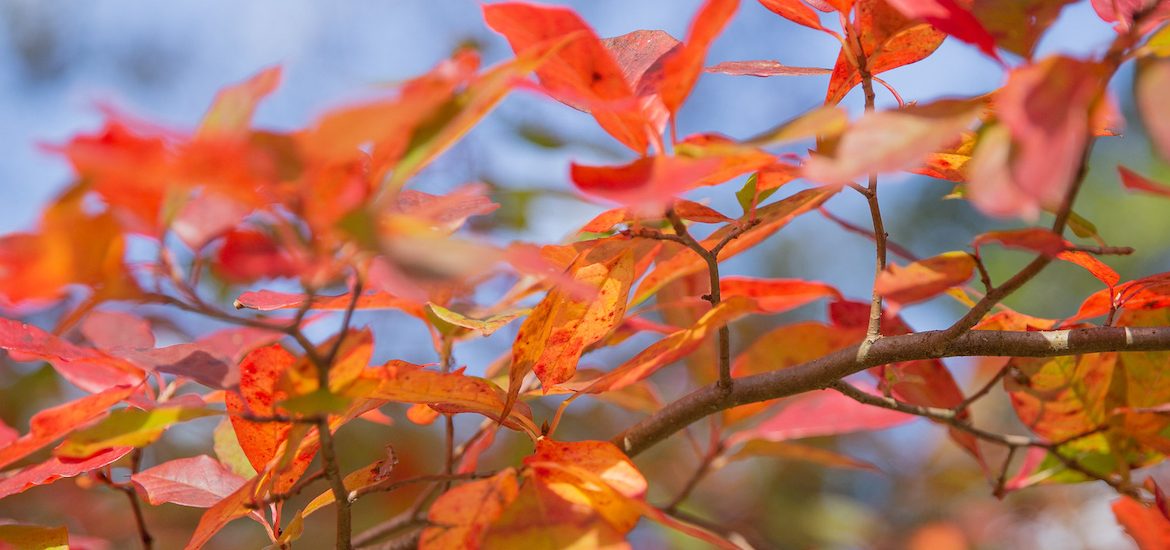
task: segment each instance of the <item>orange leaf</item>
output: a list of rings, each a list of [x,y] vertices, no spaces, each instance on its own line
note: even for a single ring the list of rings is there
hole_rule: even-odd
[[[942,43],[946,35],[928,24],[905,17],[884,0],[856,0],[853,23],[847,30],[845,42],[852,50],[859,41],[870,73],[876,74],[919,61],[930,55]],[[825,103],[832,105],[839,103],[849,91],[861,81],[860,72],[843,50],[838,56],[828,88]],[[849,13],[849,2],[837,2],[840,13]],[[855,35],[855,29],[860,30],[860,36]],[[855,50],[853,58],[860,57]]]
[[[14,471],[6,471],[0,479],[0,499],[25,491],[36,486],[48,485],[62,478],[74,477],[107,466],[133,451],[133,447],[118,447],[99,452],[87,458],[80,460],[63,459],[58,457],[52,457],[41,463],[33,465]]]
[[[1134,540],[1140,550],[1156,550],[1166,548],[1170,543],[1170,519],[1156,507],[1150,507],[1129,497],[1122,497],[1112,503],[1112,509],[1117,520]]]
[[[1170,197],[1170,186],[1156,182],[1134,172],[1123,166],[1118,165],[1118,170],[1123,185],[1127,190],[1144,192],[1165,197]]]
[[[829,32],[826,28],[821,25],[819,17],[811,8],[800,0],[759,0],[761,5],[774,13],[791,21],[806,27],[827,32]]]
[[[425,528],[419,540],[419,549],[476,548],[480,545],[487,530],[516,499],[519,491],[516,470],[508,468],[492,477],[459,485],[440,496],[429,509],[427,519],[434,526]]]
[[[742,277],[723,277],[720,282],[721,295],[725,299],[735,296],[745,296],[754,299],[760,310],[768,313],[778,313],[796,308],[824,297],[841,298],[841,294],[832,286],[824,283],[807,281],[796,279],[757,279]]]
[[[126,360],[94,349],[80,347],[31,325],[0,318],[0,348],[10,351],[12,360],[21,361],[43,360],[49,362],[61,376],[86,391],[96,392],[123,385],[136,385],[144,379],[145,373],[138,367]]]
[[[1162,273],[1127,282],[1096,292],[1084,300],[1078,312],[1071,320],[1076,321],[1110,313],[1112,309],[1157,309],[1170,307],[1170,273]]]
[[[245,137],[249,129],[253,114],[259,101],[274,91],[279,84],[281,77],[281,70],[278,66],[261,71],[242,83],[225,88],[218,93],[202,122],[197,134],[197,138],[214,138],[239,139]]]
[[[251,511],[246,505],[255,500],[256,481],[260,478],[253,478],[242,485],[229,495],[220,500],[212,506],[202,515],[193,535],[185,547],[185,550],[197,550],[201,548],[217,533],[230,522],[246,515]]]
[[[594,32],[576,13],[568,8],[539,6],[519,3],[497,3],[483,6],[484,16],[489,27],[503,35],[518,55],[554,40],[572,36],[572,41],[552,55],[552,60],[535,71],[541,83],[552,96],[569,104],[587,106],[603,129],[639,154],[644,154],[649,144],[648,135],[651,127],[619,65]]]
[[[235,300],[234,305],[237,309],[251,309],[259,311],[271,311],[302,308],[308,296],[301,294],[278,292],[267,290],[245,292]],[[366,292],[357,301],[355,309],[398,309],[420,318],[424,317],[422,304],[411,300],[400,298],[386,292]],[[314,296],[310,310],[346,310],[352,300],[352,294],[333,296]]]
[[[954,0],[887,0],[890,4],[909,17],[924,19],[938,29],[958,39],[976,46],[986,55],[1002,62],[995,49],[995,39],[973,14]]]
[[[598,245],[576,261],[571,269],[574,280],[596,291],[596,297],[588,298],[571,296],[557,287],[551,290],[526,319],[519,329],[513,348],[513,360],[510,372],[508,401],[510,405],[518,394],[522,380],[528,372],[535,372],[544,387],[549,388],[570,379],[583,352],[587,346],[601,340],[618,326],[624,316],[630,286],[635,278],[635,257],[633,243],[622,238],[616,238]]]
[[[953,287],[963,284],[972,276],[975,266],[974,258],[966,252],[948,252],[943,254],[911,263],[904,268],[891,263],[877,277],[874,284],[874,290],[894,303],[908,304],[927,300]]]

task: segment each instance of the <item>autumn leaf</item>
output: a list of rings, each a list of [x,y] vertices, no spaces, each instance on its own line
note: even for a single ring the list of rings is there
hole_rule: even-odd
[[[60,375],[82,389],[91,392],[99,392],[118,386],[137,385],[144,377],[143,371],[128,361],[102,351],[78,346],[34,326],[6,319],[0,318],[0,348],[8,351],[14,361],[44,360],[49,362]]]
[[[508,406],[512,404],[518,394],[523,377],[533,371],[547,389],[572,377],[580,358],[586,347],[602,339],[619,325],[624,315],[630,287],[635,278],[635,246],[628,241],[619,238],[606,241],[586,253],[575,262],[570,270],[575,281],[597,291],[595,297],[583,298],[568,295],[558,287],[551,290],[522,323],[513,346],[513,360],[509,376]]]
[[[851,59],[865,57],[868,71],[874,75],[919,61],[930,55],[942,42],[946,35],[928,24],[919,22],[904,16],[884,0],[855,0],[836,7],[844,14],[848,14],[852,3],[854,15],[853,23],[847,30],[844,43],[853,51],[851,56],[842,50],[835,63],[824,103],[832,105],[839,103],[851,89],[861,82],[860,71]],[[861,50],[855,48],[859,42]]]
[[[1140,550],[1153,550],[1166,547],[1170,542],[1170,519],[1156,506],[1152,507],[1128,497],[1124,496],[1112,503],[1111,508],[1118,522],[1134,540]]]
[[[1141,175],[1123,166],[1118,165],[1118,170],[1123,186],[1128,190],[1149,193],[1155,195],[1166,197],[1170,197],[1170,186],[1156,182]]]
[[[1069,262],[1083,268],[1107,286],[1111,287],[1117,284],[1120,278],[1117,272],[1097,258],[1085,252],[1073,250],[1074,245],[1053,232],[1042,228],[1027,228],[1016,230],[993,231],[979,235],[971,242],[977,254],[980,246],[989,243],[994,243],[1005,247],[1032,251],[1053,258]]]
[[[279,84],[281,77],[281,69],[277,66],[259,72],[244,82],[220,90],[204,118],[196,135],[199,139],[239,139],[245,137],[249,129],[253,115],[259,101],[274,91]]]
[[[36,525],[14,524],[0,524],[0,543],[4,543],[5,547],[14,550],[66,550],[70,548],[68,531],[65,527],[47,527]]]
[[[100,392],[95,393],[61,405],[42,410],[33,415],[28,433],[0,448],[0,468],[9,465],[31,454],[108,412],[110,408],[138,391],[138,387],[126,386],[115,386]]]
[[[218,461],[205,455],[199,455],[194,457],[171,460],[131,475],[131,479],[139,493],[152,505],[167,503],[200,508],[209,508],[227,497],[242,487],[246,481]]]
[[[430,508],[427,518],[431,525],[424,530],[419,541],[419,549],[470,548],[478,547],[490,526],[518,496],[519,486],[515,469],[508,468],[490,478],[466,483],[451,489],[438,498]]]
[[[1013,358],[1009,364],[1019,374],[1004,380],[1018,417],[1029,429],[1048,440],[1057,441],[1088,432],[1106,424],[1109,414],[1107,397],[1117,363],[1117,354],[1107,353],[1068,357],[1040,358]],[[1073,447],[1082,449],[1089,445],[1098,446],[1104,443],[1103,436],[1092,436],[1070,443]]]
[[[836,34],[821,25],[819,17],[816,12],[806,4],[800,0],[759,0],[762,6],[788,20],[806,27],[823,31],[830,34]]]
[[[915,168],[928,156],[959,140],[983,107],[981,100],[941,100],[930,104],[909,106],[898,110],[867,113],[843,133],[831,157],[818,155],[810,158],[804,168],[804,176],[817,181],[832,184],[843,184],[870,173],[888,172]]]
[[[1000,217],[1014,216],[1034,219],[1042,209],[1054,210],[1059,208],[1080,166],[1089,131],[1089,115],[1105,84],[1102,65],[1066,57],[1056,56],[1012,71],[1005,86],[994,97],[994,107],[1003,126],[994,126],[983,131],[968,170],[969,179],[968,198],[985,214]]]
[[[778,61],[768,60],[760,60],[756,61],[739,61],[723,62],[705,69],[706,72],[740,76],[770,77],[775,76],[810,76],[831,74],[832,70],[813,67],[800,67],[784,65]]]
[[[211,506],[201,517],[191,538],[185,546],[185,550],[197,550],[201,548],[217,533],[230,522],[248,514],[251,510],[246,505],[256,499],[255,491],[258,478],[254,478],[245,482],[237,489]]]
[[[1170,119],[1167,115],[1167,108],[1164,102],[1159,100],[1159,94],[1170,86],[1170,59],[1160,59],[1139,61],[1134,88],[1134,94],[1139,113],[1157,153],[1164,160],[1170,160]]]
[[[489,27],[503,35],[518,55],[556,39],[572,36],[572,41],[553,54],[549,62],[535,70],[541,83],[553,97],[572,104],[587,106],[603,129],[637,153],[643,154],[648,146],[651,126],[621,68],[591,28],[571,9],[518,3],[497,3],[483,6],[484,17]]]
[[[835,391],[825,390],[784,399],[781,403],[779,411],[752,428],[739,431],[728,438],[728,445],[754,440],[777,441],[844,434],[859,431],[870,431],[884,429],[914,421],[915,417],[891,410],[861,404]],[[863,388],[863,392],[874,393],[873,388]]]
[[[996,60],[1002,62],[996,51],[995,39],[973,14],[955,0],[886,0],[894,7],[908,17],[924,19],[936,28],[958,39],[978,47],[983,53]]]
[[[753,299],[760,310],[769,313],[779,313],[799,307],[825,297],[841,299],[841,294],[836,288],[825,283],[795,279],[760,279],[728,276],[720,280],[720,292],[725,300],[733,296],[745,296]]]
[[[678,111],[696,83],[702,70],[708,49],[738,9],[738,0],[706,0],[693,19],[682,47],[663,59],[663,78],[659,86],[659,92],[666,107],[673,117],[677,117]]]
[[[163,407],[148,410],[125,408],[116,410],[95,425],[72,432],[54,451],[54,456],[78,459],[88,457],[107,449],[118,447],[143,447],[157,440],[167,428],[176,423],[203,417],[220,414],[218,411],[202,408],[191,408],[180,406]]]
[[[904,267],[891,263],[877,277],[874,284],[875,291],[891,301],[900,304],[911,304],[929,299],[969,280],[975,270],[975,261],[972,255],[965,252],[948,252],[937,256],[913,262]]]
[[[738,461],[753,458],[763,458],[802,461],[827,467],[855,469],[876,472],[880,471],[877,467],[870,463],[860,460],[829,450],[818,447],[793,443],[785,441],[774,441],[759,439],[749,440],[739,449],[727,456],[727,461]]]
[[[58,457],[53,457],[43,462],[13,471],[6,471],[0,479],[0,499],[23,492],[33,487],[51,484],[59,479],[73,477],[107,466],[130,453],[133,449],[129,447],[120,447],[106,450],[80,460],[63,459]]]

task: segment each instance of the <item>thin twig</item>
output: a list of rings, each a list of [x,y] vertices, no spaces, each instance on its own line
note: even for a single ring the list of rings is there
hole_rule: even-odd
[[[489,472],[477,473],[452,474],[424,475],[393,481],[386,481],[360,488],[351,492],[348,498],[351,503],[368,494],[376,492],[391,492],[403,487],[420,483],[440,482],[445,483],[456,481],[481,479],[493,476],[496,472]]]
[[[264,498],[245,503],[245,507],[251,509],[259,509],[273,503],[285,501],[296,496],[314,482],[325,477],[325,470],[320,470],[312,474],[303,478],[286,491],[271,493]]]
[[[714,462],[720,455],[725,448],[720,441],[716,440],[701,459],[699,464],[686,483],[683,488],[669,504],[662,509],[668,513],[677,509],[682,503],[686,501],[702,479],[711,471],[711,467]]]
[[[718,253],[726,244],[740,234],[734,229],[711,250],[708,250],[690,234],[682,220],[674,209],[670,207],[667,211],[667,217],[678,236],[684,239],[686,245],[699,255],[707,263],[709,278],[709,293],[702,298],[711,303],[712,307],[718,306],[721,302],[720,276],[718,262]],[[718,332],[718,386],[728,392],[733,384],[731,375],[730,360],[730,331],[726,325],[722,325]]]

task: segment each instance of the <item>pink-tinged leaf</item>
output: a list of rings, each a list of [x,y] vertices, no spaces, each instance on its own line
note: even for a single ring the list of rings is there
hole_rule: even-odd
[[[211,191],[205,190],[186,202],[171,225],[171,229],[192,251],[199,251],[210,241],[225,234],[232,228],[238,225],[253,209],[237,201]]]
[[[1030,60],[1037,44],[1044,36],[1049,27],[1056,21],[1065,5],[1075,2],[1077,0],[980,0],[976,2],[959,1],[960,5],[970,10],[994,40],[996,46]]]
[[[154,347],[155,339],[149,323],[140,317],[129,313],[108,311],[95,311],[88,314],[83,320],[80,327],[83,336],[96,347],[108,351],[118,351],[130,349],[149,349]]]
[[[785,65],[778,61],[766,60],[759,60],[755,61],[739,61],[723,62],[705,69],[706,72],[740,76],[770,77],[775,76],[811,76],[832,74],[832,70],[815,67],[797,67]]]
[[[869,173],[894,171],[915,168],[928,156],[959,140],[983,108],[983,102],[976,100],[941,100],[930,104],[909,106],[895,111],[884,111],[865,114],[845,132],[837,146],[833,157],[813,156],[805,165],[804,174],[811,179],[830,184],[842,184]]]
[[[668,111],[675,116],[697,81],[702,70],[708,49],[738,9],[738,0],[707,0],[693,19],[686,39],[680,49],[663,60],[663,79],[659,87],[659,92]]]
[[[1027,450],[1016,474],[1004,484],[1004,488],[1005,492],[1011,492],[1033,486],[1052,474],[1039,470],[1049,452],[1045,448],[1032,447]]]
[[[239,383],[239,363],[246,353],[257,347],[273,343],[283,338],[284,334],[276,331],[253,328],[233,328],[222,330],[200,338],[194,342],[138,351],[126,351],[121,353],[125,358],[145,369],[186,377],[206,386],[217,389],[231,389]]]
[[[708,336],[732,321],[756,310],[756,303],[751,298],[736,297],[726,299],[701,317],[693,327],[678,331],[655,343],[624,363],[594,380],[580,392],[587,393],[600,393],[621,389],[644,379],[666,366],[687,356],[701,345]]]
[[[984,131],[969,169],[969,199],[986,214],[1000,217],[1017,216],[1034,219],[1041,209],[1054,210],[1060,206],[1079,168],[1090,128],[1090,114],[1104,87],[1104,70],[1100,64],[1058,56],[1011,71],[1006,85],[995,96],[995,110],[1007,131]]]
[[[744,296],[754,299],[759,310],[769,313],[778,313],[796,308],[821,298],[828,297],[840,299],[842,295],[832,286],[824,283],[794,279],[757,279],[741,277],[723,277],[720,282],[721,295],[726,299],[732,296]]]
[[[0,319],[0,348],[8,351],[13,360],[20,361],[45,360],[50,363],[59,374],[82,389],[91,392],[96,392],[120,385],[137,385],[144,377],[142,370],[125,360],[97,350],[80,347],[31,325],[7,319]]]
[[[1065,250],[1070,243],[1066,241],[1060,236],[1050,230],[1042,228],[1023,228],[1025,229],[993,231],[978,235],[972,241],[973,247],[977,254],[982,246],[992,243],[1008,248],[1030,251],[1053,257]]]
[[[642,110],[654,133],[659,136],[664,130],[670,116],[658,92],[663,75],[661,59],[681,48],[681,43],[666,32],[655,30],[638,30],[616,37],[603,39],[602,43],[622,68],[623,75],[639,99]]]
[[[892,5],[908,17],[924,19],[938,29],[960,40],[976,46],[984,53],[996,60],[1000,60],[996,50],[995,39],[973,14],[953,0],[886,0]]]
[[[172,460],[131,475],[131,480],[150,504],[157,505],[168,503],[201,508],[209,508],[230,495],[244,485],[245,480],[214,459],[205,455],[199,455],[194,457]]]
[[[461,227],[468,218],[491,213],[501,207],[487,196],[488,190],[486,184],[474,183],[462,186],[445,195],[435,195],[411,189],[402,190],[397,197],[397,212],[429,223],[436,229],[452,232]]]
[[[1134,21],[1135,15],[1144,14],[1142,18],[1142,31],[1154,28],[1157,24],[1170,16],[1170,5],[1161,0],[1091,0],[1092,6],[1102,20],[1115,24],[1115,30],[1120,33],[1128,32]]]
[[[1128,190],[1148,193],[1165,197],[1170,197],[1170,186],[1156,182],[1132,171],[1125,167],[1119,165],[1118,169],[1123,186]]]
[[[109,449],[80,460],[64,459],[57,457],[50,458],[44,462],[11,472],[4,472],[4,476],[0,478],[0,499],[25,491],[36,486],[47,485],[59,479],[72,477],[104,467],[116,461],[132,451],[132,447],[122,447]]]
[[[873,464],[822,448],[782,441],[755,440],[748,440],[744,446],[726,458],[730,461],[737,461],[752,458],[762,458],[803,461],[827,467],[844,468],[863,470],[874,472],[881,472]]]
[[[910,304],[933,298],[949,289],[964,283],[972,276],[975,266],[974,258],[966,252],[948,252],[943,254],[911,263],[904,267],[892,263],[876,277],[874,288],[876,292],[893,302],[901,304]]]
[[[518,3],[497,3],[483,6],[484,16],[487,25],[504,36],[518,55],[531,49],[542,47],[554,40],[572,37],[572,41],[553,54],[551,59],[535,71],[541,83],[551,95],[571,105],[588,107],[603,129],[637,153],[644,154],[649,144],[649,131],[651,127],[619,65],[590,27],[571,9]]]
[[[246,515],[251,511],[246,505],[255,500],[256,481],[260,478],[256,477],[246,482],[236,490],[213,505],[204,513],[196,527],[194,534],[185,547],[185,550],[200,550],[217,533],[230,522]]]
[[[449,490],[437,499],[429,510],[427,518],[433,527],[424,529],[419,540],[419,549],[478,548],[486,532],[491,525],[517,497],[519,488],[515,469],[509,468],[490,478],[463,484]]]
[[[757,208],[753,215],[740,219],[737,223],[745,223],[749,218],[759,220],[758,224],[744,232],[724,247],[719,256],[719,260],[725,260],[751,248],[786,225],[798,216],[816,208],[838,191],[833,188],[820,188],[801,191],[780,201]],[[632,302],[639,303],[647,299],[672,280],[707,269],[705,261],[690,250],[684,250],[666,260],[658,262],[653,270],[640,282]],[[709,249],[718,243],[732,230],[729,226],[716,231],[701,242]]]
[[[1137,544],[1139,550],[1157,550],[1167,548],[1170,544],[1170,519],[1156,506],[1148,506],[1129,497],[1124,496],[1112,503],[1112,510],[1118,522]]]
[[[830,32],[822,26],[818,14],[812,10],[809,6],[800,0],[759,0],[761,5],[772,12],[793,22],[809,28]]]
[[[253,114],[259,101],[274,91],[279,84],[281,77],[281,69],[273,66],[258,73],[242,83],[221,90],[217,95],[211,107],[201,123],[198,134],[199,138],[223,138],[238,139],[244,137],[249,129]]]
[[[20,432],[4,423],[2,419],[0,419],[0,447],[5,446],[19,438]]]
[[[125,386],[115,386],[104,391],[83,397],[74,401],[40,411],[34,415],[30,421],[30,432],[0,448],[0,468],[16,462],[108,412],[111,407],[129,397],[137,391],[137,387]]]
[[[887,409],[864,405],[833,390],[820,390],[784,399],[781,410],[754,427],[734,434],[729,439],[729,445],[756,439],[768,441],[780,441],[885,429],[913,421],[916,417]],[[877,393],[873,388],[862,388],[869,393]]]

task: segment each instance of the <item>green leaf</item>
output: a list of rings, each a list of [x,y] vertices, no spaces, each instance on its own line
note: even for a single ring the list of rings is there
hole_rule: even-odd
[[[465,329],[478,332],[483,336],[488,336],[515,319],[529,313],[531,309],[516,310],[499,314],[483,319],[475,319],[453,311],[433,303],[429,303],[424,307],[428,318],[436,328],[444,335],[453,335]]]
[[[80,458],[88,457],[104,449],[127,446],[140,447],[147,445],[158,439],[167,428],[176,423],[223,413],[212,409],[179,407],[161,407],[149,411],[133,408],[125,408],[114,411],[107,417],[93,426],[74,432],[55,450],[54,454],[61,457]]]

